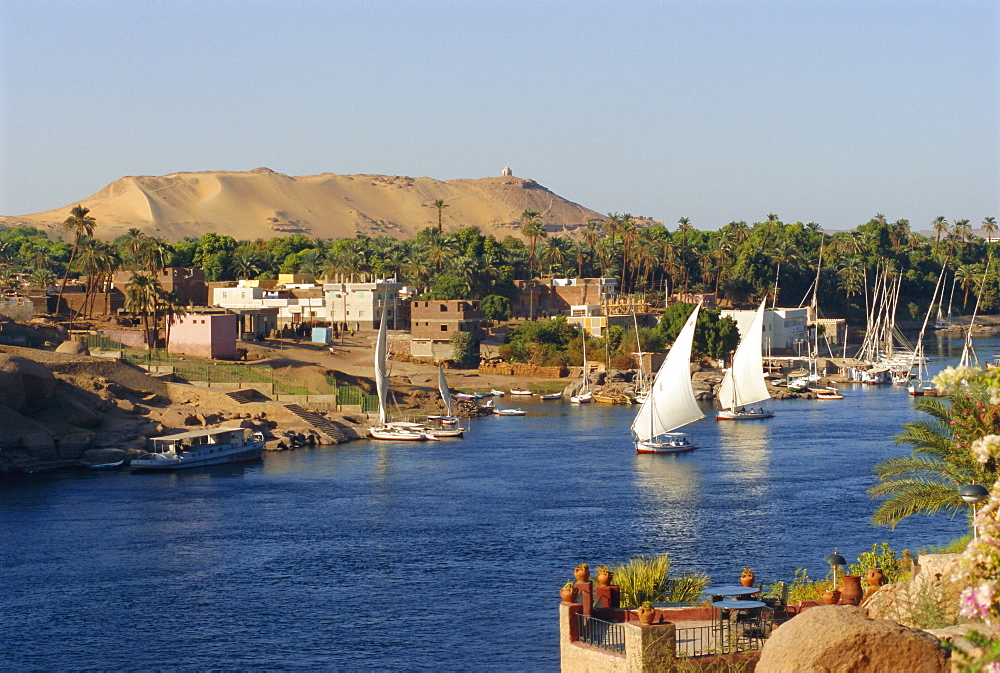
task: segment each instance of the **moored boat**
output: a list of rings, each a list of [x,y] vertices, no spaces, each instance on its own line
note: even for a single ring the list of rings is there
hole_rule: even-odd
[[[562,393],[556,392],[557,393],[540,394],[540,400],[557,400],[562,398]]]
[[[523,416],[527,413],[521,409],[509,408],[495,408],[493,411],[494,414],[498,416]]]
[[[198,430],[151,438],[152,450],[133,459],[129,465],[130,472],[149,472],[168,471],[258,459],[263,451],[265,441],[262,433],[241,427],[223,427],[219,428]]]

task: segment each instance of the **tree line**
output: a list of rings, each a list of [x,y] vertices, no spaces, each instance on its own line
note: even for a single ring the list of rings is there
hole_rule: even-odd
[[[307,273],[330,280],[350,282],[392,277],[413,287],[427,299],[481,299],[494,295],[517,301],[515,281],[541,277],[618,277],[620,292],[656,298],[676,292],[714,292],[736,304],[754,304],[767,294],[777,294],[777,305],[798,306],[809,293],[819,269],[818,301],[822,312],[858,321],[866,316],[866,302],[880,268],[901,276],[900,317],[915,319],[922,316],[933,293],[942,265],[947,264],[948,299],[955,313],[970,313],[982,288],[982,312],[1000,309],[1000,275],[993,264],[987,275],[985,267],[997,228],[994,217],[986,217],[979,226],[987,238],[975,235],[968,219],[949,222],[942,216],[928,224],[932,237],[915,232],[907,220],[890,221],[881,213],[850,231],[824,232],[818,223],[784,222],[774,213],[752,224],[736,220],[714,231],[699,230],[685,217],[673,229],[664,226],[640,227],[630,214],[611,213],[604,219],[587,222],[577,238],[548,233],[537,210],[521,213],[519,234],[497,238],[471,226],[448,232],[431,226],[408,240],[362,235],[340,239],[313,238],[300,234],[269,239],[241,240],[211,232],[172,243],[133,229],[109,242],[94,237],[100,227],[84,206],[77,206],[64,225],[67,236],[50,239],[43,231],[25,226],[0,230],[0,290],[13,291],[25,285],[55,288],[57,281],[84,275],[88,280],[88,291],[98,296],[114,273],[123,269],[149,278],[159,269],[172,266],[201,268],[209,282],[250,278],[274,279],[281,273]],[[440,211],[448,205],[440,200],[433,204]]]

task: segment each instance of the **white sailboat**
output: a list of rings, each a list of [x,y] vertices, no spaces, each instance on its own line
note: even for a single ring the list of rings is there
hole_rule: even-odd
[[[450,393],[443,367],[440,363],[438,369],[438,386],[441,397],[446,409],[446,415],[432,415],[424,418],[432,423],[424,427],[424,432],[436,438],[449,437],[462,437],[467,428],[459,427],[459,418],[455,415],[454,402]]]
[[[699,302],[685,324],[656,375],[647,397],[640,407],[631,425],[636,451],[640,453],[678,453],[699,448],[683,433],[674,433],[676,429],[702,418],[704,414],[695,399],[691,380],[690,359],[696,322],[701,306]]]
[[[931,312],[940,292],[943,301],[943,281],[947,266],[943,266],[920,331],[918,335],[914,350],[906,374],[908,378],[915,365],[917,369],[916,381],[908,381],[908,393],[913,396],[921,396],[926,393],[933,394],[935,388],[931,383],[927,368],[927,360],[924,356],[923,341],[930,317]],[[938,309],[940,319],[940,303]]]
[[[649,382],[644,372],[643,359],[645,354],[642,350],[641,340],[636,315],[633,311],[633,318],[636,335],[636,339],[638,352],[634,354],[637,356],[638,366],[635,386],[636,390],[635,397],[635,401],[640,404],[644,402],[649,393]]]
[[[773,413],[761,407],[754,409],[747,406],[771,398],[763,376],[762,341],[763,321],[766,302],[765,298],[735,352],[732,364],[725,374],[719,389],[718,397],[723,409],[717,413],[716,420],[753,420],[773,417]]]
[[[582,333],[583,368],[582,375],[582,386],[577,395],[571,396],[570,400],[572,404],[583,404],[592,402],[592,393],[589,389],[588,372],[588,366],[586,352],[586,346],[587,334],[585,328]]]
[[[374,356],[375,383],[379,402],[379,426],[369,428],[369,435],[374,439],[400,441],[420,441],[430,439],[438,439],[423,432],[423,424],[402,422],[390,423],[388,419],[387,400],[389,385],[389,377],[387,365],[387,322],[384,310],[378,334]]]

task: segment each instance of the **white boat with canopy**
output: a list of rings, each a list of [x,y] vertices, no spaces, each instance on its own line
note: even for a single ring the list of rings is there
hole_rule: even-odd
[[[771,398],[765,382],[763,372],[762,343],[763,321],[766,302],[765,298],[737,348],[730,368],[726,371],[717,396],[723,408],[717,413],[716,420],[753,420],[773,417],[773,413],[761,407],[755,409],[748,406]]]
[[[683,433],[672,432],[679,428],[702,418],[704,414],[696,401],[691,381],[690,360],[695,327],[701,307],[699,302],[683,327],[656,375],[645,399],[638,410],[631,426],[637,453],[678,453],[699,448]]]
[[[152,450],[130,461],[129,469],[133,472],[159,472],[252,460],[261,457],[265,442],[263,433],[238,426],[196,430],[151,438]]]

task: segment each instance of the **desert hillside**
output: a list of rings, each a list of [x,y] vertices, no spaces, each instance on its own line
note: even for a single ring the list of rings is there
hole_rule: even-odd
[[[115,181],[93,195],[57,209],[28,215],[0,217],[0,226],[30,226],[56,230],[77,203],[89,208],[99,225],[94,235],[107,241],[133,228],[173,241],[211,231],[241,239],[269,238],[295,233],[324,238],[351,237],[359,233],[405,239],[438,222],[438,210],[431,204],[441,198],[447,204],[442,217],[444,231],[472,225],[500,237],[517,232],[519,215],[526,209],[537,210],[548,231],[573,235],[591,218],[601,218],[601,214],[558,196],[532,180],[509,176],[441,181],[424,177],[325,174],[293,177],[262,168],[247,172],[210,171],[154,176],[128,176]]]

